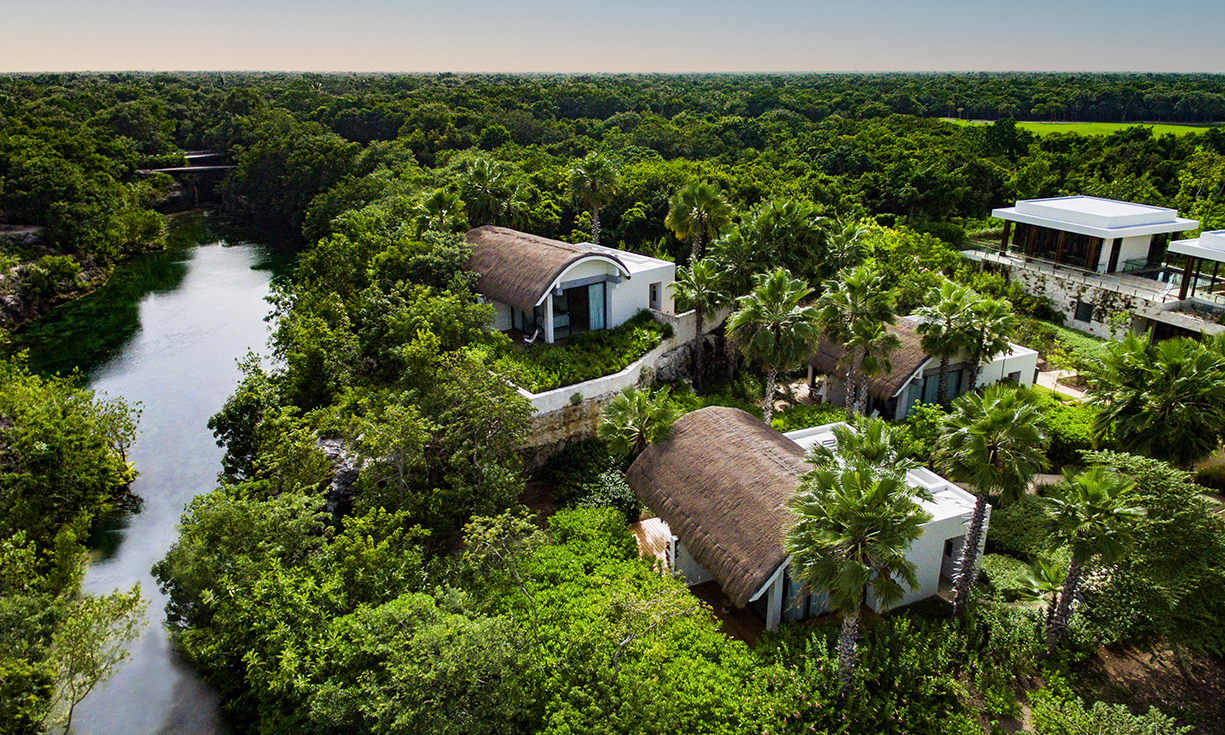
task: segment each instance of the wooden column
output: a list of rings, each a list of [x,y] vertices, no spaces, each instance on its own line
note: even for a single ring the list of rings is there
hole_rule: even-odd
[[[1027,225],[1026,236],[1026,253],[1027,257],[1032,257],[1034,249],[1037,230],[1037,227],[1033,225]]]
[[[1187,292],[1193,270],[1195,258],[1188,255],[1184,271],[1179,293],[1179,299],[1183,300],[1187,298]]]
[[[1063,257],[1065,249],[1067,237],[1067,232],[1060,229],[1059,233],[1054,261],[1059,264],[1063,264]]]
[[[1104,240],[1101,238],[1093,238],[1089,247],[1085,265],[1086,270],[1097,272],[1099,269],[1099,261]]]
[[[1012,221],[1006,220],[1005,219],[1003,233],[1001,241],[1001,252],[1006,253],[1008,249],[1009,239],[1011,232]]]

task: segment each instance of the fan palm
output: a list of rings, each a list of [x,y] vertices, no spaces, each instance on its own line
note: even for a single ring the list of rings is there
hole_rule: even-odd
[[[592,242],[598,245],[600,241],[600,211],[616,194],[619,184],[619,172],[611,160],[596,153],[592,153],[571,167],[568,180],[569,189],[573,198],[591,213],[592,227]]]
[[[831,226],[827,241],[827,273],[834,273],[838,271],[855,267],[862,261],[865,248],[864,237],[865,230],[858,222],[850,221],[842,221]]]
[[[1061,589],[1067,575],[1066,569],[1062,565],[1039,557],[1027,570],[1022,581],[1023,587],[1016,590],[1023,599],[1043,602],[1046,606],[1046,615],[1043,625],[1048,626],[1053,618]]]
[[[720,190],[710,182],[693,182],[679,189],[671,200],[669,211],[665,219],[665,226],[671,230],[679,240],[689,239],[691,243],[691,261],[700,257],[703,244],[732,221],[732,208]]]
[[[418,235],[427,230],[446,233],[463,231],[467,225],[464,215],[464,203],[457,192],[441,187],[424,198],[418,207],[416,220]]]
[[[1091,367],[1088,376],[1093,389],[1089,400],[1102,406],[1096,418],[1095,431],[1097,440],[1112,440],[1123,451],[1142,454],[1187,467],[1216,451],[1225,433],[1225,361],[1217,350],[1188,339],[1173,339],[1154,344],[1147,337],[1128,334],[1121,343],[1110,344],[1102,360]]]
[[[868,266],[860,266],[853,269],[842,271],[839,277],[827,282],[825,292],[816,303],[823,332],[827,338],[844,346],[846,350],[843,367],[847,370],[848,397],[847,402],[847,420],[851,419],[860,403],[859,396],[866,370],[874,367],[888,369],[887,355],[890,349],[896,349],[896,338],[888,340],[881,337],[886,325],[894,322],[893,304],[881,273]]]
[[[810,354],[819,335],[818,313],[810,306],[802,306],[800,302],[812,292],[802,280],[794,278],[785,269],[779,268],[771,273],[758,275],[754,290],[740,299],[740,308],[729,317],[727,325],[728,335],[749,361],[760,364],[767,375],[762,407],[764,420],[769,424],[773,413],[773,398],[779,371],[789,369]]]
[[[716,263],[710,257],[692,261],[690,268],[683,267],[677,268],[677,276],[672,286],[676,298],[695,310],[696,330],[693,347],[694,367],[694,382],[700,388],[704,372],[703,367],[704,354],[703,345],[705,319],[730,300],[722,285],[722,275]]]
[[[495,224],[514,224],[519,221],[523,205],[521,188],[506,164],[481,158],[466,159],[460,164],[458,171],[461,184],[461,195],[472,226]]]
[[[969,309],[966,327],[968,338],[967,351],[970,363],[968,390],[976,389],[981,365],[1006,352],[1010,347],[1009,339],[1019,326],[1019,321],[1013,312],[1010,304],[1005,300],[982,297],[972,303]]]
[[[599,437],[608,443],[610,452],[620,456],[635,457],[656,441],[667,437],[677,416],[676,409],[668,399],[669,389],[664,387],[654,392],[647,390],[641,391],[631,385],[612,399],[601,411],[601,419],[597,431]]]
[[[917,314],[922,320],[915,330],[921,335],[922,346],[926,354],[939,358],[939,379],[937,399],[941,405],[947,405],[948,370],[951,359],[970,348],[970,336],[966,328],[972,300],[972,292],[966,287],[955,284],[951,281],[945,281],[940,287],[931,289],[927,295],[927,304],[918,309]]]
[[[1047,437],[1039,425],[1041,414],[1032,392],[997,383],[981,393],[968,393],[953,401],[952,412],[943,419],[934,454],[935,464],[950,479],[973,486],[976,492],[976,503],[954,575],[954,614],[960,616],[964,610],[977,565],[979,551],[983,536],[989,495],[1011,501],[1024,493],[1032,476],[1044,467]]]
[[[914,565],[906,559],[906,552],[922,532],[922,526],[931,516],[921,509],[903,478],[859,465],[820,467],[805,477],[789,506],[796,520],[785,537],[792,578],[809,589],[827,591],[831,608],[839,613],[842,619],[838,645],[840,678],[843,698],[850,692],[854,676],[861,606],[867,602],[869,590],[883,608],[898,602],[904,594],[902,583],[913,589],[917,584]]]
[[[1052,541],[1071,547],[1072,556],[1057,604],[1047,626],[1046,634],[1048,653],[1065,637],[1074,599],[1082,581],[1085,568],[1097,558],[1108,564],[1119,559],[1131,543],[1132,520],[1145,515],[1142,508],[1131,505],[1133,482],[1127,477],[1101,466],[1096,466],[1079,474],[1065,472],[1065,480],[1050,497]]]
[[[914,458],[916,448],[903,428],[880,419],[861,418],[853,425],[840,424],[833,427],[832,432],[836,441],[836,447],[832,448],[819,444],[812,447],[806,459],[816,467],[845,465],[871,467],[888,476],[905,477],[907,471],[918,466]]]

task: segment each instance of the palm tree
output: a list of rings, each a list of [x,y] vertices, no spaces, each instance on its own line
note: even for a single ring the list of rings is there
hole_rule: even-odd
[[[722,287],[722,275],[716,263],[710,257],[692,261],[690,268],[682,266],[677,269],[676,280],[671,284],[677,299],[694,309],[696,321],[696,331],[693,344],[694,360],[694,383],[700,388],[704,372],[703,365],[704,322],[706,318],[729,301],[729,297]]]
[[[1045,466],[1045,449],[1048,439],[1038,424],[1041,414],[1033,392],[997,383],[981,393],[968,393],[955,400],[952,412],[942,420],[942,435],[937,440],[934,456],[935,464],[949,479],[974,486],[977,498],[967,535],[962,547],[954,576],[954,615],[960,616],[964,610],[977,565],[977,558],[982,540],[989,495],[1010,501],[1024,493],[1032,476]]]
[[[854,324],[845,344],[847,351],[843,359],[845,363],[848,357],[853,357],[854,362],[845,364],[849,376],[853,376],[851,381],[853,400],[848,406],[848,416],[853,413],[862,416],[866,415],[866,406],[868,395],[867,384],[871,379],[890,373],[892,369],[890,355],[901,346],[901,342],[898,336],[887,330],[884,323],[860,321]]]
[[[599,437],[608,443],[610,452],[616,455],[633,458],[654,442],[667,437],[678,413],[669,399],[669,388],[665,386],[654,393],[649,390],[640,391],[634,386],[629,386],[603,407],[597,432]]]
[[[1133,520],[1145,514],[1142,508],[1131,505],[1133,482],[1125,476],[1101,466],[1095,466],[1077,475],[1066,470],[1065,480],[1048,499],[1051,512],[1052,541],[1071,547],[1072,556],[1057,604],[1047,626],[1046,637],[1048,655],[1066,635],[1073,604],[1087,566],[1097,558],[1108,564],[1120,558],[1132,540],[1131,529]]]
[[[731,222],[732,209],[720,190],[709,182],[693,182],[679,189],[671,200],[669,211],[665,219],[665,226],[673,231],[678,240],[690,239],[691,243],[691,261],[696,260],[700,257],[703,244],[711,237]]]
[[[1019,321],[1013,312],[1010,304],[1006,300],[983,297],[972,303],[969,311],[966,326],[968,338],[967,351],[970,363],[969,390],[976,390],[980,366],[1010,349],[1009,339],[1019,326]]]
[[[904,478],[909,470],[919,465],[914,459],[916,448],[902,427],[877,418],[860,418],[852,425],[840,424],[833,427],[832,432],[836,441],[836,449],[817,444],[812,447],[806,458],[809,463],[817,467],[850,465],[874,468],[882,474]]]
[[[939,369],[938,402],[942,405],[947,405],[948,370],[951,359],[970,348],[970,334],[966,328],[972,300],[972,290],[946,280],[940,287],[931,289],[927,295],[927,304],[919,308],[917,314],[922,319],[916,330],[921,336],[922,346],[926,354],[940,358]]]
[[[801,301],[812,292],[802,280],[794,278],[786,269],[779,268],[771,273],[758,275],[754,290],[740,299],[740,308],[728,318],[727,333],[748,360],[762,365],[766,374],[765,394],[763,398],[763,419],[769,424],[773,413],[773,398],[779,371],[788,369],[809,356],[819,335],[818,313],[810,306],[801,306]]]
[[[1173,339],[1154,344],[1147,337],[1128,334],[1122,342],[1110,344],[1102,360],[1090,367],[1088,376],[1092,389],[1089,400],[1101,406],[1095,422],[1095,434],[1098,441],[1111,440],[1123,451],[1142,454],[1187,467],[1216,451],[1225,435],[1225,360],[1212,344],[1205,346],[1189,339]]]
[[[592,153],[577,163],[570,169],[568,183],[572,197],[592,214],[592,242],[598,245],[600,241],[600,209],[606,205],[616,193],[619,185],[619,172],[611,160],[597,153]]]
[[[446,233],[453,232],[462,232],[467,226],[464,215],[464,203],[457,192],[441,187],[424,198],[418,207],[416,220],[418,235],[427,230]]]
[[[864,238],[865,230],[857,221],[841,221],[834,224],[830,229],[827,239],[826,273],[835,273],[839,271],[855,267],[861,263],[865,248]]]
[[[812,202],[790,199],[776,199],[759,204],[743,218],[737,229],[750,244],[758,260],[776,267],[781,265],[800,277],[818,282],[819,278],[830,274],[824,269],[829,230],[827,221]]]
[[[458,168],[461,184],[461,194],[472,226],[500,223],[511,224],[518,222],[523,205],[521,188],[512,175],[510,168],[505,164],[483,158],[471,158],[463,161]]]
[[[816,303],[823,332],[828,339],[843,345],[847,349],[844,358],[848,384],[847,419],[851,420],[859,403],[859,395],[866,367],[886,367],[888,348],[896,348],[896,340],[886,340],[880,336],[886,325],[894,322],[893,305],[881,273],[868,266],[859,266],[853,269],[842,271],[838,278],[828,281],[825,292]],[[884,361],[880,359],[882,351],[886,357]]]
[[[922,532],[922,525],[932,517],[921,509],[903,478],[860,465],[840,467],[824,466],[807,475],[789,505],[796,522],[786,534],[785,547],[791,558],[790,575],[809,590],[827,590],[831,606],[842,618],[838,645],[840,678],[843,698],[850,692],[854,676],[861,607],[867,602],[869,589],[883,608],[896,603],[905,594],[899,579],[912,589],[917,585],[914,565],[906,559],[906,552]]]
[[[1045,602],[1046,608],[1046,615],[1043,624],[1044,628],[1049,625],[1053,618],[1059,597],[1059,593],[1067,576],[1067,572],[1063,566],[1055,562],[1040,557],[1027,570],[1022,581],[1025,586],[1018,591],[1023,599]]]

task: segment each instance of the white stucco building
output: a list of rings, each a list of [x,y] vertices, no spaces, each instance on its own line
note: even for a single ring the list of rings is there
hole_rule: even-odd
[[[1220,292],[1225,283],[1219,265],[1225,255],[1212,247],[1212,232],[1193,240],[1172,240],[1179,233],[1199,228],[1199,221],[1180,217],[1177,210],[1084,195],[1019,201],[1014,206],[994,210],[992,214],[1006,222],[998,249],[965,251],[966,257],[1002,268],[1031,295],[1048,298],[1066,317],[1067,325],[1105,338],[1112,334],[1111,317],[1118,312],[1128,316],[1125,326],[1135,332],[1148,332],[1158,339],[1180,335],[1196,336],[1225,330],[1218,318],[1225,310],[1225,298]]]
[[[804,459],[808,449],[818,443],[834,447],[833,424],[782,434],[742,410],[711,406],[685,415],[675,423],[670,437],[649,447],[630,467],[626,478],[640,500],[659,515],[671,540],[666,553],[670,567],[690,585],[716,582],[731,605],[756,611],[768,629],[828,612],[827,594],[798,586],[787,572],[790,562],[782,543],[793,518],[786,505],[811,467]],[[908,472],[907,483],[928,490],[933,500],[920,502],[932,518],[924,524],[922,536],[913,543],[906,557],[916,565],[917,587],[907,590],[900,604],[906,604],[937,594],[943,578],[951,580],[975,505],[974,496],[924,468]],[[879,610],[880,604],[870,598],[870,605]]]
[[[527,337],[537,337],[548,343],[582,332],[617,327],[645,308],[674,315],[674,305],[670,285],[675,279],[675,265],[668,261],[588,243],[570,244],[501,227],[485,226],[467,232],[465,239],[473,251],[468,267],[480,275],[475,290],[496,307],[494,328],[500,331],[517,330]]]

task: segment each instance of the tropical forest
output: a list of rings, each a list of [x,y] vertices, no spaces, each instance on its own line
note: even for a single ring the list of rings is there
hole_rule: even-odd
[[[1219,325],[1174,336],[1137,329],[1125,307],[1105,304],[1084,321],[995,262],[1012,226],[993,212],[1022,200],[1085,196],[1171,209],[1196,223],[1180,239],[1225,228],[1225,76],[1169,73],[491,74],[135,73],[2,74],[0,86],[0,733],[208,732],[270,735],[362,733],[1034,735],[1225,733],[1225,339]],[[736,417],[769,443],[825,425],[837,442],[786,456],[802,463],[771,541],[778,588],[825,600],[821,610],[772,617],[682,570],[702,542],[647,496],[639,479],[713,414]],[[608,299],[642,282],[636,262],[675,274],[626,320],[562,334],[560,280],[527,306],[506,310],[474,265],[487,232],[518,242],[618,255],[626,276],[592,276],[566,289],[607,283]],[[923,570],[912,557],[944,496],[960,498],[958,542],[936,594],[912,601]],[[914,353],[928,360],[931,389],[904,408],[879,391]],[[932,499],[911,477],[942,477],[950,490]],[[1031,354],[1023,374],[989,366]]]

